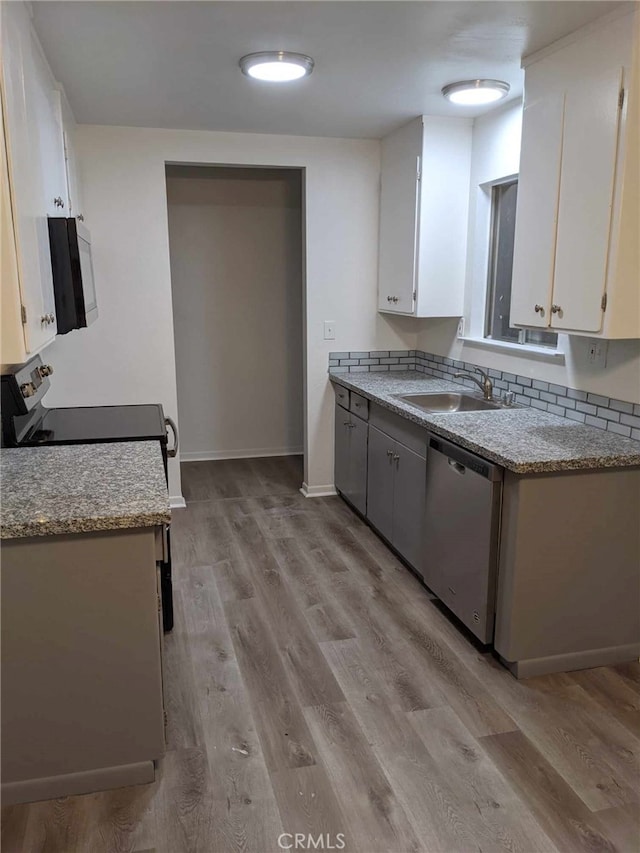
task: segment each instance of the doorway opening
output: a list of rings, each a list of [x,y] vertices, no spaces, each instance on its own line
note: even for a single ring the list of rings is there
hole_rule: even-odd
[[[302,456],[304,452],[304,319],[303,173],[301,169],[167,164],[166,177],[178,406],[182,463],[289,456],[292,470],[299,466],[302,483]],[[236,477],[242,467],[235,466]]]

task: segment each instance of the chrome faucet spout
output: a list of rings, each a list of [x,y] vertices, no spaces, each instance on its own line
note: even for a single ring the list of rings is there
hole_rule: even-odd
[[[467,378],[473,381],[480,388],[483,393],[483,399],[490,401],[493,399],[493,384],[487,373],[483,370],[479,368],[472,368],[482,376],[482,379],[477,378],[471,371],[456,372],[453,377],[460,378]]]

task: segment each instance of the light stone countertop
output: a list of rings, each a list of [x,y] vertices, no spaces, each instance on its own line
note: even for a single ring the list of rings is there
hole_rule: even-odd
[[[0,519],[0,538],[6,539],[154,526],[168,523],[171,517],[161,449],[158,442],[147,441],[2,449],[0,453],[1,498]]]
[[[449,414],[430,414],[399,399],[397,395],[443,391],[472,392],[462,385],[412,371],[393,373],[355,373],[330,375],[332,383],[345,387],[459,445],[518,474],[584,469],[640,466],[640,442],[626,438],[528,407],[518,407]]]

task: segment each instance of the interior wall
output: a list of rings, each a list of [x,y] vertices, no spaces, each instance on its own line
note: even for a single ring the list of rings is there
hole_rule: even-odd
[[[591,365],[588,360],[589,338],[559,334],[558,349],[564,353],[564,360],[550,360],[524,352],[503,352],[457,338],[458,319],[419,320],[417,349],[521,375],[528,376],[626,401],[640,402],[640,340],[609,341],[606,367]],[[482,337],[482,323],[478,321],[483,312],[486,288],[490,221],[487,212],[489,197],[483,183],[497,180],[517,173],[519,165],[522,105],[518,102],[490,112],[474,122],[470,190],[469,241],[465,295],[465,327],[472,336]]]
[[[178,402],[182,459],[210,459],[303,453],[302,254],[301,171],[285,170],[168,166],[167,171],[168,214]]]
[[[380,148],[378,141],[81,125],[78,129],[78,146],[85,201],[86,224],[91,229],[100,316],[92,326],[54,341],[46,355],[56,368],[56,382],[48,398],[52,405],[89,405],[159,401],[171,417],[178,418],[169,251],[165,163],[290,167],[305,169],[304,235],[305,253],[305,481],[313,494],[333,488],[333,395],[327,372],[329,351],[415,348],[417,330],[413,319],[382,316],[377,311],[377,260]],[[180,495],[179,457],[170,461],[170,493],[176,500]],[[323,340],[323,320],[336,322],[335,340]]]

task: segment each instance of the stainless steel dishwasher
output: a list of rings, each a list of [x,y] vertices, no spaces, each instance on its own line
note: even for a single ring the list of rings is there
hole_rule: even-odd
[[[427,461],[425,553],[425,582],[442,601],[481,641],[487,643],[493,640],[496,576],[497,572],[503,469],[455,445],[436,437],[430,437]]]

